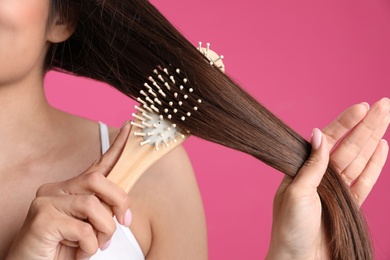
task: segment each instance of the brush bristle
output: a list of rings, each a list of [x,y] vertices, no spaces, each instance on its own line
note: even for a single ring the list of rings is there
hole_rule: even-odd
[[[139,144],[144,145],[148,144],[154,146],[157,151],[161,145],[169,146],[170,141],[177,142],[177,136],[184,138],[189,132],[179,128],[170,120],[182,121],[186,120],[199,111],[199,106],[203,101],[194,95],[194,89],[190,87],[190,83],[185,74],[178,68],[174,68],[170,65],[166,67],[157,66],[153,71],[153,74],[148,77],[148,81],[142,85],[146,88],[140,91],[140,96],[136,99],[140,103],[140,107],[136,106],[138,113],[133,115],[139,122],[132,122],[132,125],[139,128],[140,132],[133,133],[138,136],[143,136],[143,141]],[[216,66],[223,71],[224,67],[221,60],[224,56],[219,56],[214,52],[209,49],[210,44],[207,44],[207,49],[202,48],[200,42],[199,50],[210,62],[211,65],[217,65],[216,62],[223,65]],[[197,100],[192,103],[191,105],[190,100]]]

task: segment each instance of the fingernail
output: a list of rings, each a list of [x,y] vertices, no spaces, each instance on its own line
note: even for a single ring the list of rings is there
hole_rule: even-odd
[[[125,214],[124,216],[124,220],[123,222],[125,226],[130,227],[130,226],[132,219],[132,215],[130,209],[128,209]]]
[[[364,105],[367,111],[369,110],[370,106],[367,102],[363,102],[360,104]]]
[[[314,128],[312,132],[311,141],[311,142],[313,149],[318,149],[320,147],[322,139],[322,133],[318,128]]]
[[[101,248],[102,251],[106,250],[109,246],[111,243],[111,239],[107,241]]]
[[[126,121],[125,121],[121,127],[121,129],[125,127],[129,122],[129,120],[128,120]]]

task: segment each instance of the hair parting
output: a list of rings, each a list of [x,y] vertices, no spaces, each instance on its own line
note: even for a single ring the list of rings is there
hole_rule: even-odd
[[[51,48],[47,56],[46,69],[55,69],[76,75],[87,77],[108,83],[129,97],[136,99],[155,68],[179,68],[185,75],[194,91],[182,111],[190,111],[201,98],[202,104],[192,114],[189,120],[180,120],[180,115],[171,119],[175,124],[199,137],[249,154],[293,178],[310,155],[311,147],[308,142],[280,120],[217,68],[212,67],[204,56],[172,26],[168,20],[151,4],[145,0],[52,0],[52,14],[59,13],[67,17],[69,7],[78,6],[71,12],[77,12],[78,23],[75,32],[70,39]],[[330,164],[318,190],[323,206],[323,216],[332,259],[373,259],[372,247],[364,218],[353,197],[337,172]],[[162,108],[170,105],[162,99]],[[181,91],[181,89],[175,89],[167,95]],[[169,101],[176,98],[170,95]]]

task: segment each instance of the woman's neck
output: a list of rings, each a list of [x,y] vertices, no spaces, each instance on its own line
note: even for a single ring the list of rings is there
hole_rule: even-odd
[[[43,83],[42,77],[35,77],[31,76],[24,79],[7,84],[0,85],[0,141],[1,145],[0,150],[0,162],[6,163],[12,156],[19,155],[16,157],[24,156],[28,157],[34,150],[44,148],[49,144],[55,132],[56,116],[58,112],[49,105],[44,94]]]

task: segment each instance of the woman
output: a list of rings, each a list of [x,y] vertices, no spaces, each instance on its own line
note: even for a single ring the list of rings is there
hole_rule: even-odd
[[[190,165],[182,148],[177,149],[154,165],[137,184],[128,196],[104,178],[114,163],[129,132],[130,124],[125,124],[111,148],[100,160],[95,160],[101,155],[98,124],[56,110],[47,104],[43,91],[43,79],[50,47],[68,39],[76,28],[75,20],[65,20],[57,13],[50,17],[50,1],[29,0],[0,3],[1,46],[0,53],[0,98],[2,102],[1,123],[1,178],[2,205],[11,213],[1,217],[1,227],[4,235],[1,241],[1,257],[11,259],[83,259],[92,256],[98,248],[106,249],[115,230],[115,223],[99,202],[103,201],[111,206],[119,223],[129,227],[131,219],[128,209],[130,204],[133,212],[132,229],[144,256],[150,259],[203,259],[207,257],[204,219],[199,195]],[[320,206],[316,189],[323,173],[328,151],[348,130],[358,125],[346,138],[333,154],[332,161],[344,168],[353,162],[353,156],[346,158],[345,151],[350,143],[357,143],[356,140],[369,139],[369,146],[376,147],[366,163],[377,162],[379,166],[384,163],[387,151],[387,143],[370,139],[372,131],[382,136],[388,124],[389,101],[385,98],[370,109],[365,105],[356,105],[343,114],[343,122],[348,122],[347,130],[337,121],[324,130],[328,140],[315,130],[313,136],[313,161],[301,169],[297,179],[292,182],[287,177],[280,188],[274,205],[277,213],[291,207],[297,211],[276,215],[269,259],[280,259],[281,255],[292,255],[297,258],[310,257],[314,254],[327,254],[327,247],[320,242],[324,235],[321,229]],[[302,214],[301,203],[314,204],[315,223],[301,227],[292,220]],[[299,227],[299,232],[292,235],[310,232],[315,233],[297,245],[286,239],[286,231],[292,227]],[[374,182],[366,187],[354,191],[362,203],[371,189]],[[367,171],[356,171],[354,176],[362,174],[375,180],[380,171],[374,169]],[[63,244],[63,240],[78,241],[79,248],[69,247]],[[110,140],[114,139],[118,131],[110,129]],[[289,217],[287,221],[277,216]],[[365,130],[367,124],[373,127]],[[308,196],[314,200],[307,201]],[[364,145],[359,150],[366,149]]]

